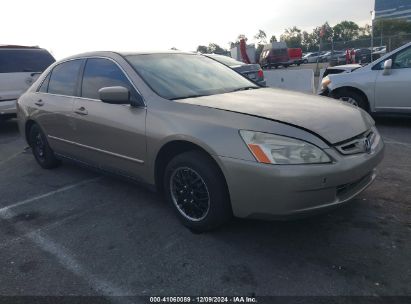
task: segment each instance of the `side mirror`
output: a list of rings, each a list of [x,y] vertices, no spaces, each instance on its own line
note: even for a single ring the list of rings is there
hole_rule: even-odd
[[[102,101],[106,103],[113,104],[130,104],[130,92],[127,88],[120,86],[114,86],[112,87],[104,87],[99,90],[99,96]]]
[[[384,66],[383,75],[385,75],[386,76],[391,74],[392,63],[392,59],[391,59],[384,61]]]

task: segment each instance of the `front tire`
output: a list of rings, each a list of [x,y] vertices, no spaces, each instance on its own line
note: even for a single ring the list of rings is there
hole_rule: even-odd
[[[343,90],[336,92],[333,96],[334,98],[352,105],[361,108],[366,111],[369,112],[369,110],[367,102],[361,94],[351,90]]]
[[[29,131],[29,143],[32,149],[32,152],[37,162],[42,168],[47,169],[51,169],[55,168],[59,166],[61,162],[56,158],[54,153],[50,147],[47,141],[46,137],[38,125],[34,124]]]
[[[190,151],[178,155],[171,160],[165,169],[164,182],[165,195],[181,221],[184,225],[194,231],[203,232],[215,229],[228,222],[232,215],[231,207],[224,177],[216,164],[205,153],[198,151]]]

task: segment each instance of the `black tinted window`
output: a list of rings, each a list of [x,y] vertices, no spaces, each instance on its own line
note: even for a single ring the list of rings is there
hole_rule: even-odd
[[[118,86],[122,86],[128,88],[132,93],[133,91],[132,86],[124,74],[117,65],[113,62],[109,60],[105,59],[88,59],[85,68],[83,77],[82,88],[82,96],[88,98],[99,99],[98,90],[104,87]]]
[[[56,61],[47,51],[40,49],[18,49],[14,50],[10,49],[0,49],[0,73],[27,72],[42,72],[50,65]]]
[[[80,68],[83,60],[73,60],[62,63],[58,65],[53,69],[49,83],[48,90],[49,93],[56,94],[71,96],[76,96],[76,86]]]

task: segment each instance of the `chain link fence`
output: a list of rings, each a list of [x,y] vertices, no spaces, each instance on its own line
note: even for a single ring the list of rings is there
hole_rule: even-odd
[[[390,36],[380,36],[372,38],[365,38],[348,41],[323,42],[321,48],[322,51],[329,51],[333,50],[338,51],[344,51],[348,49],[370,48],[373,47],[386,47],[387,52],[390,52],[395,49],[407,43],[411,42],[411,33],[409,34],[401,34]]]

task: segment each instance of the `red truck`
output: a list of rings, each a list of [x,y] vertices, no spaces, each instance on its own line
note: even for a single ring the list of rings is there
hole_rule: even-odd
[[[289,64],[290,65],[291,65],[295,64],[299,66],[303,63],[302,58],[302,49],[300,48],[288,48]]]

